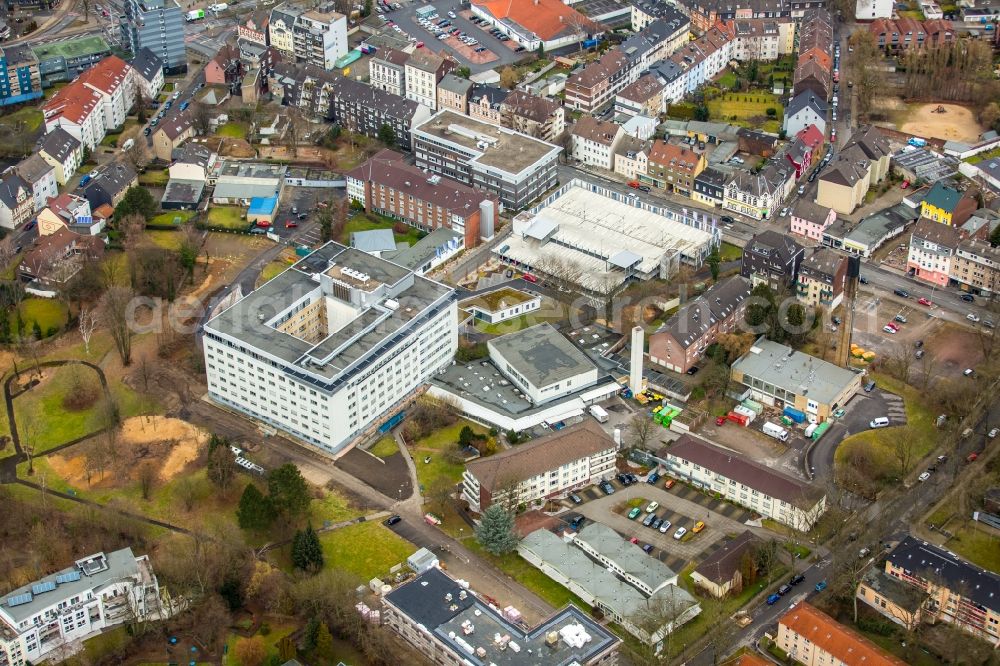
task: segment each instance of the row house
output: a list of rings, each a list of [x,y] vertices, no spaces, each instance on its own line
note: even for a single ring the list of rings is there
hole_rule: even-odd
[[[767,219],[779,209],[794,181],[791,177],[791,169],[771,163],[761,171],[755,174],[741,170],[726,186],[723,208],[760,220]]]
[[[623,89],[615,96],[615,114],[631,117],[640,116],[657,117],[665,110],[664,93],[666,87],[664,81],[654,73],[650,72],[642,76],[634,82]]]
[[[0,177],[0,227],[11,230],[16,229],[29,220],[34,211],[34,200],[31,188],[17,173],[12,170]]]
[[[878,19],[869,24],[868,29],[880,50],[898,51],[927,46],[939,46],[949,44],[955,40],[955,34],[951,21],[940,19],[921,21],[907,17],[901,17],[896,19]]]
[[[779,157],[784,160],[786,164],[792,168],[794,173],[794,178],[797,180],[804,176],[812,166],[813,153],[804,142],[796,137],[793,141],[786,145]]]
[[[636,180],[643,174],[647,172],[649,155],[652,145],[652,141],[629,136],[624,136],[615,149],[614,164],[614,172],[630,180]]]
[[[605,52],[599,60],[590,63],[572,74],[567,80],[565,90],[565,103],[569,108],[587,113],[593,113],[611,101],[619,90],[629,83],[629,59],[620,49],[612,48]]]
[[[405,96],[406,89],[405,66],[410,54],[391,48],[380,49],[369,58],[369,85],[378,89],[400,96]]]
[[[66,185],[69,180],[76,172],[83,160],[83,144],[75,137],[60,127],[57,127],[41,137],[37,150],[39,156],[54,167],[56,180],[59,185]]]
[[[948,285],[951,277],[954,258],[962,238],[960,230],[951,226],[937,223],[925,218],[921,218],[911,234],[907,259],[907,271],[918,280],[943,287]]]
[[[1000,289],[1000,248],[992,246],[988,241],[969,239],[960,242],[953,260],[951,278],[962,290],[984,296],[990,297]]]
[[[625,39],[619,47],[629,58],[631,68],[637,72],[645,71],[651,64],[667,58],[675,51],[689,41],[689,20],[675,7],[671,16],[654,21],[638,32]]]
[[[18,163],[14,168],[19,176],[28,184],[32,191],[33,199],[33,212],[37,212],[43,209],[50,198],[58,195],[58,187],[54,167],[39,155],[35,153]]]
[[[684,70],[685,74],[684,94],[691,93],[704,84],[711,80],[728,65],[729,61],[733,59],[734,35],[732,28],[723,23],[718,23],[707,30],[695,40],[690,42],[671,56],[671,60]]]
[[[995,649],[1000,645],[1000,575],[962,559],[955,554],[934,544],[907,535],[887,556],[883,569],[864,579],[857,589],[856,597],[892,621],[909,629],[915,629],[922,623],[946,622],[986,642]]]
[[[434,112],[437,108],[437,90],[438,84],[446,74],[455,68],[456,64],[453,60],[444,58],[425,48],[417,50],[409,56],[404,66],[405,88],[405,97],[423,105]]]
[[[631,7],[630,19],[632,31],[638,33],[654,22],[661,19],[671,21],[678,19],[690,24],[688,17],[673,4],[661,2],[657,0],[635,0],[630,3]]]
[[[747,300],[751,293],[752,286],[749,280],[741,276],[733,276],[713,286],[699,297],[683,305],[656,331],[649,338],[649,358],[652,363],[678,373],[685,373],[702,359],[707,348],[718,340],[718,335],[735,332],[744,318]]]
[[[708,167],[696,176],[693,190],[690,195],[693,200],[714,207],[721,207],[725,199],[725,189],[728,178],[726,174],[712,167]]]
[[[804,257],[804,248],[789,236],[770,230],[753,235],[751,240],[744,247],[741,260],[741,275],[751,281],[753,285],[764,283],[776,290],[792,285],[797,278],[800,265]]]
[[[652,65],[649,73],[656,76],[660,81],[663,87],[661,95],[662,104],[661,113],[666,111],[669,104],[678,102],[683,99],[687,92],[687,79],[686,68],[679,65],[671,58]]]
[[[825,142],[825,138],[822,132],[815,125],[811,125],[797,132],[796,138],[804,143],[811,153],[810,163],[816,164],[821,161],[824,150]]]
[[[685,0],[683,4],[691,19],[693,27],[698,30],[706,30],[720,21],[739,19],[752,19],[801,18],[817,8],[825,6],[826,0]]]
[[[109,131],[123,126],[126,114],[135,102],[136,78],[130,65],[116,56],[109,56],[82,74],[74,81],[57,92],[43,107],[46,133],[59,126],[93,151]]]
[[[499,125],[502,117],[501,110],[502,103],[510,93],[508,89],[482,84],[474,84],[469,94],[468,116],[476,120]]]
[[[803,260],[799,267],[796,282],[796,298],[805,305],[824,309],[829,312],[837,308],[843,300],[847,272],[848,256],[828,248],[819,248]]]
[[[859,127],[852,135],[851,139],[820,177],[816,199],[816,203],[830,207],[842,214],[849,214],[862,203],[870,187],[883,181],[889,173],[891,154],[891,149],[888,141],[876,127],[868,125]]]
[[[246,72],[246,66],[242,59],[240,51],[235,44],[224,44],[212,59],[205,65],[204,72],[205,81],[207,85],[218,85],[228,87],[239,84]]]
[[[437,92],[438,109],[448,109],[464,115],[468,113],[469,101],[473,83],[466,78],[450,73],[444,76],[438,85]]]
[[[263,46],[269,46],[268,35],[268,25],[270,17],[270,11],[266,9],[259,9],[251,12],[247,19],[241,23],[237,23],[237,33],[238,39],[253,42]]]
[[[680,145],[657,141],[653,145],[649,155],[647,173],[640,177],[641,181],[666,191],[689,197],[694,188],[695,179],[707,166],[705,155]]]
[[[775,644],[795,662],[809,666],[822,664],[834,666],[863,664],[867,666],[906,666],[906,662],[894,656],[860,634],[845,626],[807,602],[802,601],[789,609],[779,620]]]
[[[494,217],[499,208],[497,197],[457,182],[436,176],[428,176],[421,170],[405,162],[402,154],[389,150],[383,150],[355,169],[346,173],[348,196],[363,205],[366,210],[396,218],[424,232],[446,227],[464,235],[464,246],[470,248],[479,244],[481,237],[491,238],[495,223]]]
[[[527,135],[554,143],[565,131],[565,112],[561,104],[554,100],[519,90],[512,90],[500,105],[501,125]]]
[[[828,100],[833,90],[832,75],[830,68],[826,67],[810,53],[803,56],[793,73],[793,95],[797,96],[808,92],[823,100]]]
[[[822,242],[824,233],[837,219],[836,211],[829,207],[819,205],[806,198],[799,198],[790,212],[790,233],[818,242]]]
[[[590,116],[582,116],[572,129],[572,154],[573,158],[584,164],[610,170],[614,169],[615,150],[618,143],[624,135],[621,126],[611,121],[602,121]]]
[[[826,132],[828,108],[825,99],[818,96],[811,90],[806,89],[795,96],[786,107],[783,123],[783,128],[788,136],[794,136],[810,125],[815,125],[825,136]]]
[[[774,157],[778,149],[780,142],[776,135],[748,128],[742,127],[736,130],[736,138],[739,151],[745,153],[752,155],[757,155],[767,159]]]
[[[138,186],[138,173],[128,164],[124,162],[111,162],[97,168],[91,172],[91,178],[82,188],[78,188],[77,192],[87,199],[96,216],[101,206],[109,206],[113,208],[118,205],[125,196],[129,189]]]

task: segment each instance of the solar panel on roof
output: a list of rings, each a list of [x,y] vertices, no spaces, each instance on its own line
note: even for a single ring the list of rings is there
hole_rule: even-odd
[[[56,581],[59,584],[63,584],[80,580],[81,578],[81,573],[78,571],[71,571],[57,576]]]
[[[45,582],[39,583],[32,585],[32,594],[37,595],[56,589],[56,583],[52,581],[47,581]]]
[[[33,597],[31,593],[23,593],[23,594],[12,596],[7,599],[7,604],[9,607],[13,607],[32,602]]]

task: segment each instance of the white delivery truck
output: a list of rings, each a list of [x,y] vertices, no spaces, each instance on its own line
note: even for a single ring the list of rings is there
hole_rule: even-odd
[[[121,149],[123,152],[128,150],[132,148],[135,144],[135,140],[130,138],[125,141],[122,145]]]
[[[609,418],[608,412],[598,405],[591,405],[589,409],[591,414],[598,422],[603,423],[607,422]]]
[[[787,441],[788,437],[788,431],[778,425],[770,422],[765,422],[761,431],[765,434],[783,442]]]

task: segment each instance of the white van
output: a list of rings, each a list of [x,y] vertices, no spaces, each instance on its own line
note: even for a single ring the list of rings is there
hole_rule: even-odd
[[[887,427],[889,424],[889,419],[886,417],[878,417],[870,422],[870,428],[874,429],[878,428]]]

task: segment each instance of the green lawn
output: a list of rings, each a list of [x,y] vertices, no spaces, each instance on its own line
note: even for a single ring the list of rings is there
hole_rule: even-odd
[[[260,280],[261,284],[270,280],[288,268],[289,264],[287,262],[279,260],[274,260],[265,266],[262,271]]]
[[[455,424],[438,431],[410,445],[411,453],[413,457],[419,485],[425,490],[434,487],[443,479],[452,484],[456,484],[461,481],[465,466],[462,462],[456,463],[449,462],[444,454],[446,450],[458,441],[459,435],[463,427],[470,426],[475,433],[485,435],[489,432],[482,427],[469,421],[461,420]],[[429,463],[423,462],[428,455],[430,459]]]
[[[992,150],[983,152],[968,158],[966,162],[973,164],[979,163],[979,162],[996,158],[1000,158],[1000,148],[996,148]]]
[[[69,391],[74,390],[74,371],[79,372],[85,386],[92,390],[98,390],[99,383],[94,371],[84,366],[71,365],[47,369],[50,375],[44,382],[14,400],[14,408],[22,443],[34,444],[34,452],[38,454],[101,429],[106,421],[101,409],[102,401],[98,400],[91,407],[77,411],[67,411],[63,406],[63,400]],[[111,382],[110,389],[120,414],[124,418],[142,413],[145,406],[140,396],[120,382]]]
[[[138,178],[140,186],[141,185],[149,187],[165,187],[169,179],[169,173],[167,169],[152,169],[140,174]]]
[[[65,303],[55,299],[27,298],[20,305],[20,312],[29,332],[37,322],[44,336],[52,328],[59,329],[67,323],[68,309]]]
[[[780,129],[783,115],[783,107],[774,94],[755,91],[744,93],[728,93],[707,102],[712,120],[747,125],[751,124],[758,125],[763,131],[776,132]],[[776,115],[772,117],[767,115],[767,108],[776,108]]]
[[[109,133],[101,140],[100,145],[104,147],[116,147],[118,144],[118,140],[121,136],[121,132],[112,132],[114,133]]]
[[[924,404],[920,392],[914,388],[886,375],[875,373],[874,377],[881,389],[900,395],[904,400],[907,417],[907,425],[864,431],[844,439],[838,447],[835,454],[835,465],[840,466],[845,464],[854,448],[860,446],[869,449],[874,468],[868,473],[875,479],[887,479],[899,476],[899,464],[893,453],[893,444],[901,434],[905,433],[913,438],[912,467],[918,466],[921,459],[931,453],[937,445],[937,430],[935,426],[936,415]]]
[[[349,244],[350,233],[378,229],[392,229],[396,221],[373,213],[360,213],[349,219],[339,242]],[[397,244],[402,242],[413,244],[424,235],[417,228],[408,227],[408,231],[404,234],[393,233]]]
[[[371,454],[381,458],[387,458],[399,452],[399,448],[395,439],[392,435],[385,435],[368,450]]]
[[[177,232],[162,230],[148,230],[145,232],[147,238],[158,247],[169,250],[178,250],[180,246],[181,234]]]
[[[729,69],[726,69],[722,75],[715,82],[722,88],[727,89],[731,89],[735,86],[737,78],[736,73]]]
[[[723,241],[719,250],[720,261],[725,262],[739,260],[742,258],[743,249],[737,246]]]
[[[195,215],[195,211],[185,210],[176,210],[164,212],[153,217],[149,220],[148,224],[161,226],[168,225],[182,224],[190,219]]]
[[[219,136],[237,139],[244,139],[246,135],[246,128],[244,124],[236,121],[231,121],[219,127],[216,133]]]
[[[84,648],[82,653],[77,654],[62,662],[65,666],[82,666],[86,664],[97,663],[123,647],[131,641],[125,626],[119,626],[84,641]]]
[[[241,208],[232,206],[214,207],[209,209],[208,214],[208,225],[230,229],[246,229],[249,223],[243,217],[243,212]]]
[[[405,561],[417,548],[378,522],[366,522],[355,524],[320,535],[325,561],[325,567],[347,571],[357,576],[365,583],[374,577],[387,577],[390,568]]]
[[[993,571],[1000,571],[1000,539],[987,531],[989,528],[985,527],[979,528],[971,521],[957,529],[948,528],[954,533],[954,538],[946,542],[945,547],[974,563],[986,569]]]
[[[492,564],[530,590],[556,609],[561,608],[570,603],[577,605],[580,609],[586,612],[590,607],[574,594],[515,553],[499,556],[494,555],[484,550],[474,538],[464,539],[463,544],[479,556]]]
[[[274,656],[278,657],[278,649],[277,644],[282,638],[294,632],[297,626],[291,624],[283,624],[277,625],[269,623],[270,627],[270,632],[266,635],[261,635],[266,648],[268,657]],[[235,657],[235,646],[242,637],[235,634],[230,634],[226,641],[226,649],[222,661],[223,666],[240,666],[241,662]]]
[[[98,165],[95,163],[89,162],[81,164],[77,170],[76,175],[81,176],[85,175],[93,171]]]
[[[11,113],[0,116],[0,124],[11,128],[21,133],[31,134],[38,131],[41,127],[44,121],[44,117],[41,109],[34,107],[25,107]]]

